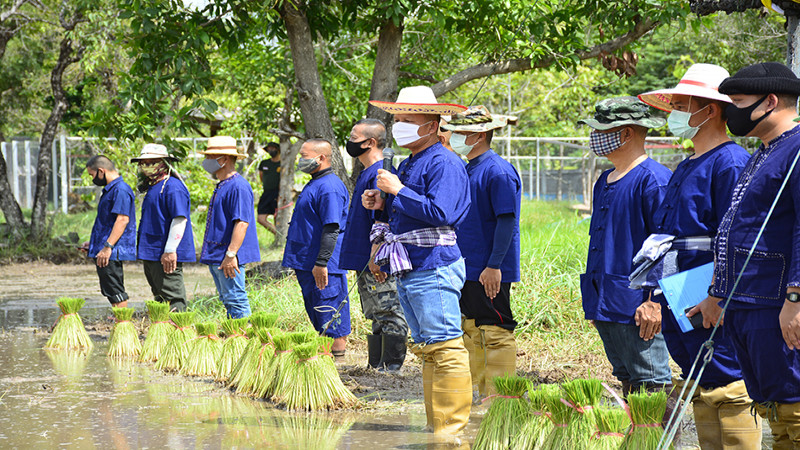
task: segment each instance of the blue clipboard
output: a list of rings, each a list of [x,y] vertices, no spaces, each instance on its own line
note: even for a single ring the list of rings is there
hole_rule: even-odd
[[[682,331],[686,332],[694,329],[684,312],[687,308],[695,306],[706,298],[708,287],[711,283],[713,275],[713,263],[709,263],[704,265],[666,277],[658,281],[666,300]]]

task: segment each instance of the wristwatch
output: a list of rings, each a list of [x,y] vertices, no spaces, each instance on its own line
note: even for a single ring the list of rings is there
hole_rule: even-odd
[[[227,252],[226,250],[225,256],[231,258],[235,258],[237,255],[237,253],[229,250]]]
[[[800,293],[795,292],[791,292],[786,294],[786,300],[792,303],[796,303],[800,302]]]
[[[116,246],[109,243],[111,242],[105,241],[104,246],[105,247],[109,248],[113,250],[115,247]]]
[[[714,285],[710,285],[708,288],[707,292],[708,296],[713,296],[713,294],[712,293],[714,289]]]

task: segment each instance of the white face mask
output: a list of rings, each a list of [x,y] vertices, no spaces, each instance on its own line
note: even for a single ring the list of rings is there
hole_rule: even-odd
[[[419,128],[424,125],[427,125],[430,121],[420,125],[403,122],[395,122],[392,128],[392,134],[394,139],[398,146],[404,147],[415,142],[423,137],[430,135],[432,133],[429,133],[424,136],[420,136],[418,133]]]
[[[466,140],[470,135],[464,135],[456,133],[452,133],[450,140],[450,144],[453,150],[458,153],[465,156],[469,154],[477,143],[469,145],[470,144],[466,144]]]
[[[702,125],[708,121],[707,119],[697,126],[692,126],[688,124],[693,115],[705,109],[708,105],[704,107],[694,113],[675,110],[671,111],[667,119],[668,127],[670,131],[674,136],[686,139],[692,139],[699,130]]]

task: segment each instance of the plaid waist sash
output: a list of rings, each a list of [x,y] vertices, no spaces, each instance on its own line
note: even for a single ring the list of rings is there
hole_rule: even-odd
[[[391,275],[400,276],[412,270],[412,265],[404,244],[409,244],[421,247],[451,246],[456,244],[456,234],[453,227],[435,227],[418,229],[397,235],[393,234],[387,224],[374,224],[370,233],[370,239],[372,244],[380,245],[374,257],[375,264],[380,266],[389,263]]]

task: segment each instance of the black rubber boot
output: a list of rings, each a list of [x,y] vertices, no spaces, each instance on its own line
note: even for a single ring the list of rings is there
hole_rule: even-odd
[[[407,348],[406,345],[406,336],[387,334],[383,334],[381,367],[378,371],[396,372],[400,370],[404,362]]]
[[[382,357],[382,339],[383,335],[377,334],[367,335],[368,355],[368,363],[369,367],[376,368],[382,367],[381,359]]]

